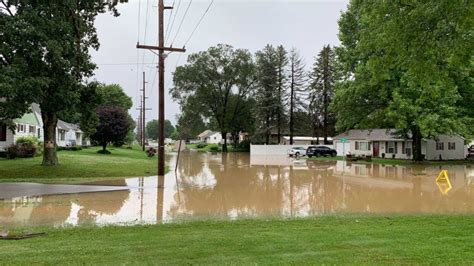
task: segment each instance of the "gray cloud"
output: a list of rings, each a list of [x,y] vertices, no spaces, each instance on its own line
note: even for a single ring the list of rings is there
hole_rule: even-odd
[[[165,81],[167,92],[172,85],[172,73],[177,65],[185,64],[187,55],[206,49],[210,46],[225,42],[237,48],[246,48],[253,53],[268,44],[283,45],[287,48],[296,47],[304,58],[308,68],[313,62],[313,58],[324,44],[339,45],[337,36],[338,30],[337,24],[341,10],[345,10],[349,0],[339,1],[280,1],[261,0],[255,1],[245,0],[239,1],[215,0],[209,12],[187,46],[187,53],[180,56],[177,52],[170,54],[166,61],[166,77]],[[134,118],[138,116],[139,97],[140,93],[142,72],[146,72],[148,82],[146,87],[149,97],[147,105],[154,109],[147,112],[147,120],[157,119],[157,90],[158,80],[156,76],[156,56],[152,52],[135,48],[138,39],[142,44],[157,45],[157,0],[142,1],[130,0],[128,4],[123,4],[118,7],[121,14],[118,18],[106,13],[101,15],[95,20],[101,44],[99,51],[92,51],[93,60],[99,65],[94,78],[100,82],[120,84],[128,95],[134,98],[134,106],[131,112]],[[173,47],[180,47],[187,40],[196,24],[211,0],[193,1],[179,33],[175,34],[189,1],[182,0],[169,40],[176,38]],[[166,101],[166,117],[174,123],[180,107],[167,94]],[[168,11],[166,11],[165,24],[170,21]],[[171,5],[173,1],[167,0],[165,5]],[[175,0],[175,12],[179,0]],[[140,5],[140,26],[138,17]]]

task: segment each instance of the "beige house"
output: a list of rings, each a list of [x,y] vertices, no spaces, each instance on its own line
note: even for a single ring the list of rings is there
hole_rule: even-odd
[[[413,149],[412,140],[402,138],[396,134],[396,129],[369,129],[365,130],[350,130],[334,137],[334,146],[339,155],[345,154],[362,155],[370,155],[374,157],[396,158],[403,159],[411,159],[413,154]],[[465,158],[464,143],[464,138],[457,134],[451,135],[440,135],[435,139],[422,139],[422,153],[427,160],[459,160]],[[343,143],[342,139],[347,139],[347,142]]]

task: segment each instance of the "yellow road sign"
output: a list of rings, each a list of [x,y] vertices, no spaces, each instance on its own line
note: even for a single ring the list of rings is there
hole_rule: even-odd
[[[449,179],[447,170],[442,170],[436,179],[436,183],[441,193],[445,195],[453,188]]]

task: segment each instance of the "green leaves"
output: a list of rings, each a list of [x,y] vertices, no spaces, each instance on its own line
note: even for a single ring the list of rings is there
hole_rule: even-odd
[[[337,127],[342,130],[355,127],[384,126],[395,127],[402,132],[419,129],[424,137],[432,137],[439,134],[457,132],[467,136],[473,132],[467,132],[466,121],[472,117],[466,99],[471,98],[474,93],[473,83],[467,81],[472,77],[473,23],[473,5],[469,1],[459,2],[414,2],[406,5],[400,2],[376,2],[354,1],[349,6],[348,10],[341,16],[339,36],[342,44],[337,50],[345,78],[337,86],[336,98],[333,107],[338,113]]]

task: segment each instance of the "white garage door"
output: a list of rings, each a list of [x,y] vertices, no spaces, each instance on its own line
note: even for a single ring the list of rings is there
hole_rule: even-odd
[[[350,154],[350,143],[342,143],[338,142],[336,143],[336,147],[337,155],[342,157],[344,152],[346,156],[349,152]]]

